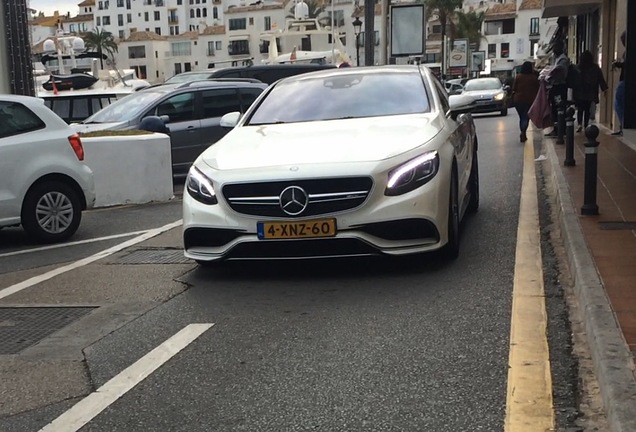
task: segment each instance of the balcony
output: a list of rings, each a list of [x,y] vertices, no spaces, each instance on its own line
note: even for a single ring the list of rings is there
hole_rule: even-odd
[[[603,2],[602,0],[543,0],[542,18],[548,18],[566,16],[582,15],[593,12],[593,11],[601,6]]]
[[[168,23],[171,24],[178,24],[179,22],[178,16],[169,16],[168,19]]]
[[[165,6],[165,4],[164,0],[154,0],[154,5],[157,7],[161,7]]]
[[[215,50],[213,49],[209,49],[208,47],[207,52],[207,56],[215,56]]]

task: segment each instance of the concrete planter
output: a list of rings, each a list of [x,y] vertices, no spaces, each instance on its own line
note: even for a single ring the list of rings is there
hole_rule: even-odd
[[[173,187],[170,138],[166,135],[157,133],[143,135],[82,137],[86,163],[94,172],[96,198],[95,207],[102,207],[126,204],[136,204],[167,201],[173,197]]]

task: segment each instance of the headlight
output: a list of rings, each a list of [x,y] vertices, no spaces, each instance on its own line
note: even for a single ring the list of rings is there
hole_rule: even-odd
[[[212,183],[213,182],[194,166],[190,168],[186,182],[186,188],[189,194],[196,200],[202,203],[210,205],[216,204],[218,203]]]
[[[505,95],[504,93],[499,93],[493,97],[495,98],[493,99],[498,100],[503,100]]]
[[[387,187],[385,191],[385,195],[390,196],[400,195],[411,191],[425,184],[435,176],[438,171],[439,165],[439,156],[436,150],[424,154],[402,165],[395,168],[389,172]]]

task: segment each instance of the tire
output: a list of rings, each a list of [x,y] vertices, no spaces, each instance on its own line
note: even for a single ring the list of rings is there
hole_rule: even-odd
[[[76,190],[66,183],[58,181],[38,183],[31,188],[24,199],[21,215],[21,223],[27,234],[35,240],[41,243],[54,243],[63,241],[71,237],[78,229],[81,221],[82,211],[81,199]]]
[[[449,196],[448,227],[447,228],[448,236],[448,241],[441,251],[444,258],[451,260],[456,259],[459,255],[460,231],[460,214],[458,195],[458,183],[456,171],[453,170],[450,187]]]
[[[478,210],[480,201],[479,192],[479,172],[478,155],[476,143],[472,162],[471,171],[468,183],[468,191],[470,195],[469,204],[468,202],[467,211],[471,213],[476,213]]]
[[[502,117],[503,116],[507,116],[508,114],[508,108],[503,108],[505,109],[502,109],[500,113]]]

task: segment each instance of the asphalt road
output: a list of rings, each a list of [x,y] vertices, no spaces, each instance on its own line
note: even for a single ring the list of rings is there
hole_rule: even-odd
[[[266,264],[231,263],[215,269],[200,269],[189,263],[129,267],[96,263],[66,278],[66,285],[45,284],[10,297],[12,303],[26,304],[44,302],[80,303],[115,308],[105,319],[114,319],[118,310],[143,299],[146,303],[128,319],[80,345],[82,359],[54,364],[77,366],[76,377],[45,380],[23,395],[10,393],[0,385],[0,396],[14,399],[0,408],[0,432],[39,430],[172,336],[193,323],[214,324],[85,425],[81,431],[454,431],[503,431],[506,401],[512,290],[524,146],[518,142],[517,117],[513,112],[506,118],[479,115],[476,121],[480,145],[481,206],[479,212],[465,220],[459,259],[447,263],[433,255],[399,260],[372,259]],[[0,278],[15,279],[21,269],[30,274],[60,263],[77,260],[124,241],[129,237],[99,241],[72,247],[1,257],[30,247],[17,231],[1,231],[0,236]],[[143,231],[180,219],[180,202],[88,212],[76,240]],[[142,246],[156,249],[180,247],[178,228]],[[567,366],[553,378],[567,402],[573,395]],[[0,355],[0,374],[17,375],[19,356],[3,362]],[[569,331],[563,323],[551,326],[552,337],[561,344]],[[554,351],[554,363],[568,365],[567,352]],[[68,387],[68,391],[42,396],[47,386]],[[32,354],[26,361],[40,365],[44,360]],[[110,290],[120,294],[109,297],[102,292]]]

